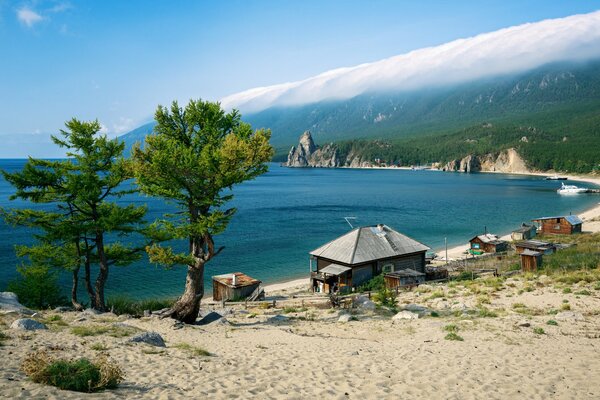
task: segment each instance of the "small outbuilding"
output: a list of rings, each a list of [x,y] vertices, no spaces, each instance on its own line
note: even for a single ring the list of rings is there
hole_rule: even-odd
[[[535,271],[542,266],[542,260],[543,254],[542,252],[534,251],[527,249],[520,254],[522,271],[526,272]]]
[[[527,250],[541,253],[547,255],[554,253],[557,249],[555,243],[546,242],[538,240],[528,240],[526,241],[518,242],[514,244],[517,254],[521,254]]]
[[[539,224],[538,232],[539,231],[545,234],[567,234],[582,233],[582,220],[578,216],[572,215],[565,216],[547,217],[537,218],[531,221]]]
[[[379,225],[356,228],[310,252],[311,285],[314,292],[329,293],[339,290],[349,290],[362,284],[382,273],[391,273],[411,269],[419,273],[425,274],[425,253],[431,248],[384,225]]]
[[[504,252],[508,250],[508,242],[500,239],[496,235],[487,233],[485,234],[476,236],[469,241],[470,245],[470,250],[471,254],[479,255],[484,253],[497,253]]]
[[[213,283],[213,300],[218,301],[222,301],[243,300],[253,295],[256,291],[260,290],[261,281],[250,277],[240,272],[225,274],[212,277]]]
[[[406,269],[395,272],[392,272],[384,274],[384,280],[386,288],[393,289],[397,287],[404,286],[408,286],[417,285],[424,282],[426,278],[426,274],[410,269]]]
[[[533,225],[528,225],[523,223],[520,228],[516,229],[512,231],[511,236],[512,240],[515,241],[528,240],[536,236],[537,228]]]

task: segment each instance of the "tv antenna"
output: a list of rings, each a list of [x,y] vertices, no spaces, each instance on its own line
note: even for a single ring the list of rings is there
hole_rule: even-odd
[[[349,221],[350,219],[355,220],[358,218],[356,217],[351,216],[347,217],[344,217],[345,221],[348,223],[352,230],[354,228],[350,221]]]

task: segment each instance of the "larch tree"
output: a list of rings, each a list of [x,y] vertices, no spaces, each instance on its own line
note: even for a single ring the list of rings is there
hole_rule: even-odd
[[[85,122],[73,119],[66,123],[67,130],[61,130],[62,137],[52,136],[53,142],[66,150],[68,159],[51,161],[30,158],[21,172],[2,172],[6,180],[17,189],[13,197],[47,205],[39,209],[17,209],[2,212],[4,217],[10,223],[34,228],[38,242],[31,246],[23,246],[17,249],[19,254],[30,258],[32,262],[62,267],[73,272],[72,301],[75,307],[82,308],[76,296],[79,269],[83,266],[85,270],[85,283],[92,307],[100,311],[106,311],[105,289],[110,267],[114,265],[124,266],[140,258],[145,245],[136,246],[128,243],[122,243],[118,240],[138,233],[144,235],[146,228],[143,218],[146,212],[145,206],[123,205],[116,202],[120,197],[136,191],[124,182],[132,178],[131,162],[123,158],[124,143],[116,139],[111,140],[99,133],[101,128],[99,121]],[[92,281],[92,268],[97,268],[98,272],[96,279]]]
[[[241,121],[241,116],[236,110],[226,113],[218,103],[192,99],[183,110],[175,101],[169,108],[159,106],[155,114],[156,124],[153,135],[147,136],[143,147],[135,146],[133,152],[135,177],[141,191],[149,195],[163,198],[176,204],[180,211],[158,222],[171,239],[184,240],[189,244],[186,252],[178,253],[171,247],[156,244],[146,247],[151,261],[169,268],[178,265],[187,265],[187,275],[183,294],[165,315],[187,323],[193,323],[199,314],[200,302],[204,292],[204,265],[222,251],[223,247],[215,248],[214,236],[223,232],[236,210],[224,207],[233,196],[230,190],[234,185],[254,178],[268,171],[267,163],[273,155],[273,149],[269,143],[270,131],[262,129],[253,131],[250,125]]]

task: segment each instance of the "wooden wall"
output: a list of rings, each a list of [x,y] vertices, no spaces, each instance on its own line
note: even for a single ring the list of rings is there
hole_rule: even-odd
[[[541,229],[543,233],[556,234],[564,234],[581,233],[581,224],[573,226],[567,220],[563,218],[557,218],[555,219],[549,219],[540,221],[541,223]]]

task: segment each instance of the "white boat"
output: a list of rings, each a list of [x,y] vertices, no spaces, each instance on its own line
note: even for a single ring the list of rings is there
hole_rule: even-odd
[[[586,188],[581,188],[574,185],[566,185],[563,183],[560,189],[557,190],[557,193],[563,195],[577,194],[581,193],[585,193],[589,190]]]
[[[565,177],[562,177],[555,174],[555,175],[544,178],[546,180],[566,180],[569,178]]]

